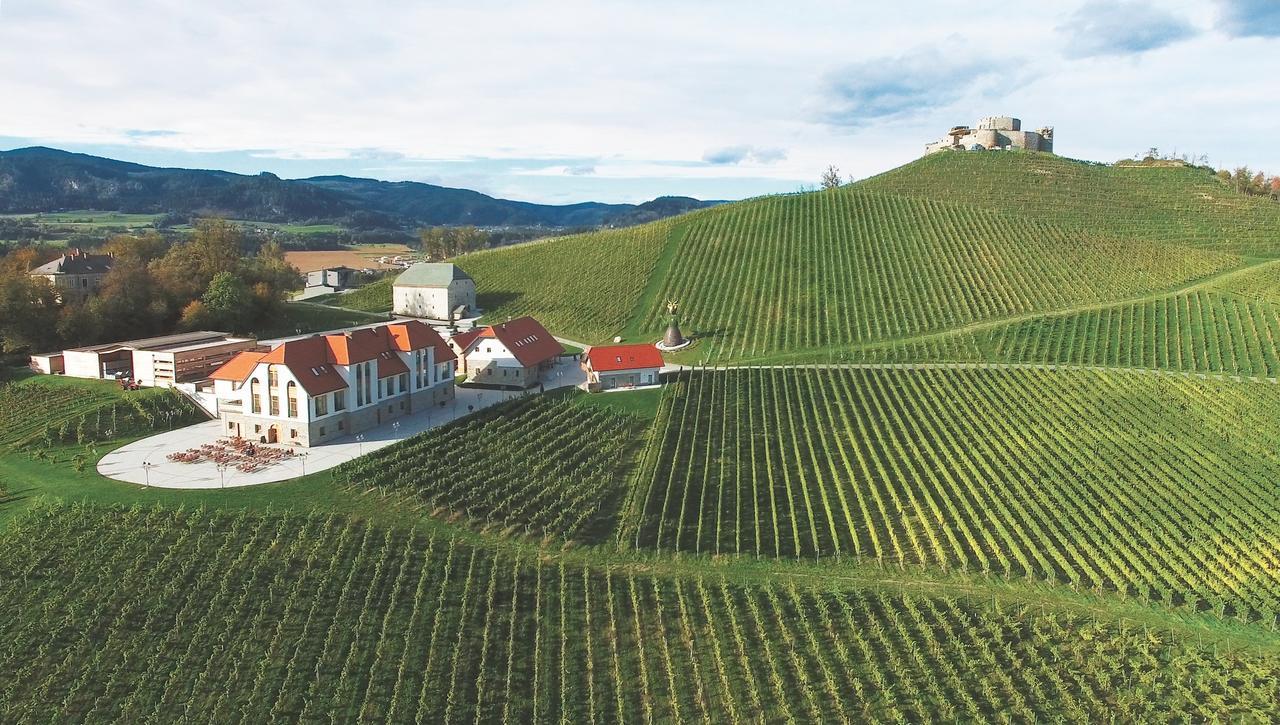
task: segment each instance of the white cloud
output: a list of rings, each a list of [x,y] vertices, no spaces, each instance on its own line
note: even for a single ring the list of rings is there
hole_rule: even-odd
[[[1247,135],[1270,133],[1253,118],[1275,118],[1280,102],[1266,88],[1280,56],[1255,52],[1245,61],[1227,33],[1206,34],[1144,56],[1142,72],[1118,71],[1099,60],[1062,58],[1057,27],[1078,8],[1029,4],[995,24],[981,14],[958,14],[943,0],[882,6],[814,0],[771,6],[711,0],[704,3],[475,0],[465,4],[316,0],[228,0],[216,4],[142,0],[91,3],[80,0],[35,0],[0,7],[0,137],[87,150],[104,149],[179,165],[195,152],[211,160],[251,151],[239,161],[281,173],[399,169],[401,177],[467,181],[522,198],[552,198],[572,189],[587,198],[640,200],[661,182],[665,193],[714,193],[717,183],[727,190],[793,190],[799,180],[813,181],[829,162],[860,176],[909,160],[948,125],[999,112],[1057,124],[1063,153],[1130,143],[1134,137],[1185,134],[1212,141],[1211,156],[1280,169],[1280,152],[1247,141]],[[1230,95],[1242,108],[1181,103],[1174,114],[1143,116],[1157,100]],[[1217,17],[1192,0],[1171,0],[1160,7],[1207,27]],[[1228,113],[1238,134],[1203,136]],[[895,68],[916,79],[899,93],[888,87]]]

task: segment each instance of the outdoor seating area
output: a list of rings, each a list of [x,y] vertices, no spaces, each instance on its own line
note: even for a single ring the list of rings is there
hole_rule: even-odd
[[[273,448],[236,437],[219,439],[215,443],[202,445],[179,452],[172,453],[167,456],[168,460],[180,463],[193,463],[211,462],[217,465],[229,466],[246,473],[252,473],[293,457],[296,453],[289,449]]]

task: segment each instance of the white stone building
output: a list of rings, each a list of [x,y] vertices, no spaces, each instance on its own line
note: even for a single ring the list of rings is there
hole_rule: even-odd
[[[454,398],[455,356],[442,337],[423,322],[410,321],[286,341],[268,352],[243,352],[211,375],[224,435],[261,442],[313,446],[366,430],[406,415],[443,405]]]
[[[395,314],[436,320],[451,321],[474,315],[476,306],[476,289],[474,281],[460,268],[450,263],[419,263],[411,266],[393,282],[393,307]]]
[[[467,375],[467,382],[523,389],[539,384],[543,372],[549,369],[564,352],[563,346],[535,319],[526,316],[492,326],[474,329],[455,336],[448,341],[461,363],[461,371]]]

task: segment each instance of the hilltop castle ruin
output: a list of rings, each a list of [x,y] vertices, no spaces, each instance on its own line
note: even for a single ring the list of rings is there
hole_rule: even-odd
[[[1053,127],[1043,127],[1035,131],[1021,131],[1021,119],[1004,116],[994,116],[981,119],[975,127],[963,126],[954,126],[943,139],[926,145],[926,155],[945,150],[997,150],[1020,149],[1053,153]]]

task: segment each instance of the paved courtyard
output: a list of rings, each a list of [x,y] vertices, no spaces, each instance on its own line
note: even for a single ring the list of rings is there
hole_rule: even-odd
[[[105,455],[97,465],[98,472],[113,479],[163,488],[186,489],[217,489],[271,483],[325,470],[403,439],[463,417],[473,412],[525,394],[537,394],[537,389],[523,392],[517,391],[486,390],[458,387],[455,402],[443,408],[433,408],[334,442],[310,448],[278,447],[293,449],[297,455],[255,472],[247,473],[228,466],[222,472],[214,462],[183,463],[167,460],[169,454],[214,443],[223,436],[221,422],[214,420],[159,434],[128,444]],[[582,385],[586,378],[572,358],[562,358],[555,368],[547,373],[544,380],[546,389]]]

